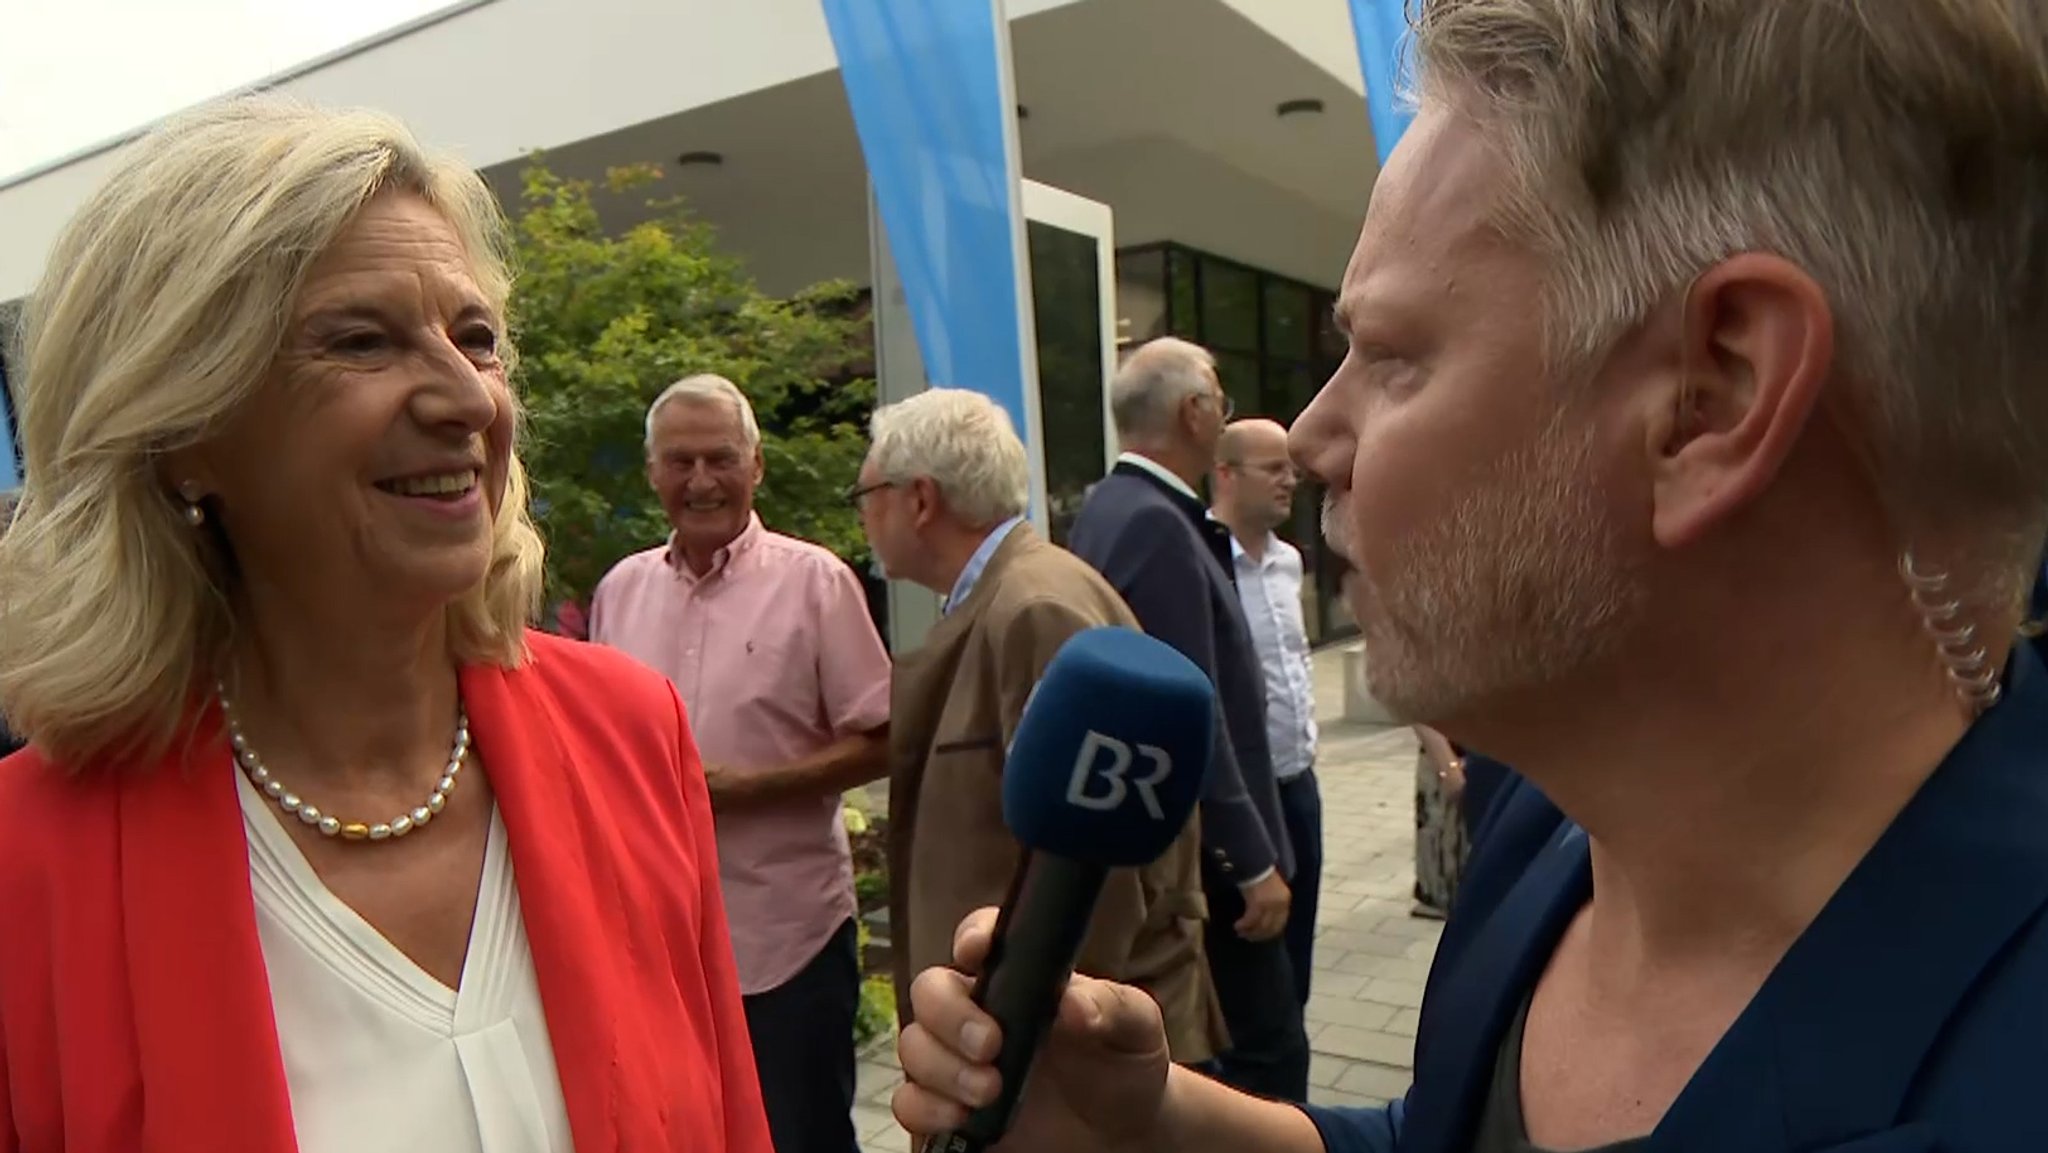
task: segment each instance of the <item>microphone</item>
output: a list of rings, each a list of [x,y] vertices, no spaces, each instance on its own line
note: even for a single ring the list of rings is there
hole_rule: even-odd
[[[1177,649],[1130,628],[1100,627],[1077,632],[1056,652],[1025,705],[1002,772],[1004,822],[1025,850],[993,931],[991,949],[971,996],[999,1024],[1002,1040],[995,1064],[1002,1078],[999,1098],[973,1112],[960,1128],[926,1140],[924,1153],[981,1153],[1004,1136],[1038,1049],[1055,1013],[1110,869],[1148,865],[1166,852],[1186,826],[1199,799],[1212,750],[1216,690],[1206,675]]]

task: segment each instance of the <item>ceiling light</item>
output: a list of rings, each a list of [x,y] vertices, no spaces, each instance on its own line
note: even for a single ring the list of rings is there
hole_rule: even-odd
[[[1276,108],[1276,116],[1284,118],[1293,115],[1301,114],[1310,115],[1323,113],[1325,107],[1322,100],[1314,98],[1300,98],[1282,102]]]
[[[715,151],[690,151],[680,155],[677,160],[677,165],[685,167],[699,166],[706,167],[715,167],[722,166],[724,159],[722,154]]]

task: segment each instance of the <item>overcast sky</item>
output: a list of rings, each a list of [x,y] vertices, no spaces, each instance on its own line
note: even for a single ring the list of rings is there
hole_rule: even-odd
[[[446,6],[450,0],[0,0],[0,180],[150,123],[161,116],[266,77]]]

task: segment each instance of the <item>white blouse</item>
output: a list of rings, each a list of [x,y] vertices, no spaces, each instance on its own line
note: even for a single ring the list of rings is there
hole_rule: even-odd
[[[480,887],[459,992],[432,978],[327,889],[280,823],[282,813],[238,771],[258,924],[300,1153],[571,1153],[572,1141],[501,818],[493,811]]]

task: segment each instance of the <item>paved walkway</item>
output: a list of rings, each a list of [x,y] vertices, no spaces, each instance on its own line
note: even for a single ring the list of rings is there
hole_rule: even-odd
[[[1417,1009],[1441,926],[1412,917],[1415,742],[1409,730],[1351,725],[1342,722],[1342,650],[1334,648],[1316,654],[1316,675],[1322,734],[1318,771],[1325,808],[1325,864],[1315,965],[1307,1021],[1313,1053],[1311,1100],[1318,1104],[1371,1105],[1400,1095],[1409,1083]],[[903,1153],[909,1141],[889,1112],[889,1097],[901,1079],[891,1042],[872,1049],[860,1064],[854,1125],[868,1153]]]

